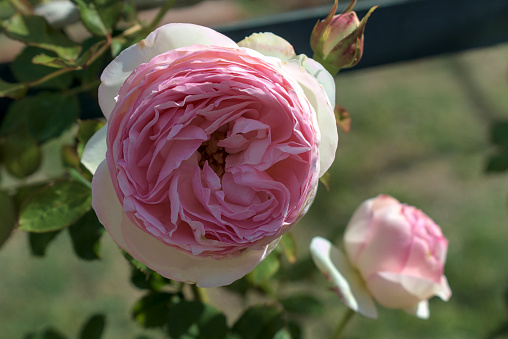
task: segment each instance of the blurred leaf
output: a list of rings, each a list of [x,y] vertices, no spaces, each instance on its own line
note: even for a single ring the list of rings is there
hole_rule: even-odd
[[[274,335],[273,339],[292,339],[292,337],[288,329],[284,328],[282,328]]]
[[[137,301],[132,310],[132,316],[141,326],[145,328],[162,327],[166,325],[170,312],[171,303],[172,299],[175,295],[171,293],[161,292],[151,292]]]
[[[330,184],[331,176],[329,172],[325,172],[319,179],[319,180],[325,187],[327,191],[330,191]]]
[[[0,229],[0,248],[9,237],[16,224],[17,219],[17,215],[15,205],[11,197],[4,191],[0,191],[0,214],[1,218]]]
[[[171,307],[168,324],[168,331],[171,338],[178,339],[221,339],[225,337],[228,331],[225,315],[213,307],[209,305],[196,301],[192,301],[180,300]]]
[[[486,171],[489,172],[502,172],[508,170],[508,150],[505,151],[501,153],[490,157],[487,164]]]
[[[486,336],[485,339],[491,339],[502,338],[506,338],[508,335],[508,321],[504,321],[506,322],[501,323],[497,328]]]
[[[0,79],[0,97],[8,97],[14,99],[19,99],[23,98],[28,90],[28,86],[26,84],[18,83],[9,83],[4,81]]]
[[[123,6],[121,1],[113,0],[97,0],[93,1],[89,0],[72,0],[79,10],[81,19],[86,28],[93,34],[96,35],[105,36],[111,33],[113,27],[120,17],[121,11]]]
[[[297,254],[296,241],[293,233],[286,233],[286,234],[282,236],[280,243],[283,249],[283,251],[289,263],[293,264],[296,262],[297,258]]]
[[[47,185],[45,184],[37,184],[33,185],[30,185],[17,187],[16,192],[14,196],[14,203],[17,211],[19,211],[23,203],[30,195]]]
[[[133,285],[140,289],[150,290],[155,291],[159,291],[165,286],[172,281],[151,270],[148,274],[141,271],[137,268],[133,266],[131,268],[131,281]]]
[[[233,327],[233,333],[238,335],[243,339],[264,339],[273,338],[284,326],[284,322],[281,311],[278,307],[271,305],[256,305],[247,309],[236,322]]]
[[[493,125],[491,129],[491,139],[493,143],[500,146],[504,146],[508,147],[508,121],[502,121],[494,124]]]
[[[73,248],[78,257],[85,260],[95,260],[100,258],[100,239],[104,232],[104,228],[97,218],[95,211],[91,209],[75,223],[69,227],[69,232],[72,242]]]
[[[32,255],[36,256],[41,257],[45,256],[48,245],[55,239],[58,234],[59,234],[60,230],[55,231],[42,233],[38,233],[28,232],[28,238],[30,247]]]
[[[320,315],[324,312],[324,308],[322,304],[317,298],[310,294],[302,294],[300,295],[295,295],[281,299],[280,302],[288,313],[291,313],[305,315]]]
[[[23,204],[20,211],[19,228],[31,232],[47,232],[61,229],[74,223],[84,214],[90,209],[92,197],[90,189],[82,184],[75,181],[65,180],[47,186],[28,197]]]
[[[336,119],[336,123],[338,127],[342,129],[346,134],[350,132],[351,126],[351,119],[349,113],[345,107],[339,105],[335,105],[334,110],[334,114]]]
[[[21,82],[31,82],[39,79],[55,71],[54,68],[49,67],[32,63],[33,58],[42,53],[49,53],[45,50],[37,47],[30,46],[26,46],[15,58],[10,67],[16,79]],[[34,87],[39,88],[53,88],[64,89],[69,87],[72,82],[72,77],[71,73],[65,73],[53,78]]]
[[[317,272],[316,266],[310,257],[308,257],[298,261],[294,264],[290,266],[282,277],[283,279],[288,280],[302,280],[310,278],[313,274]]]
[[[26,124],[32,134],[40,144],[51,139],[59,136],[75,122],[79,114],[79,102],[76,96],[67,96],[60,93],[46,92],[42,92],[34,96],[30,96],[20,101],[14,102],[10,105],[1,128],[1,132],[7,131],[21,124]]]
[[[294,339],[299,339],[303,338],[302,330],[301,326],[297,323],[292,321],[288,321],[287,326],[288,329],[291,335],[291,338]]]
[[[66,339],[66,336],[65,336],[59,332],[54,329],[50,328],[48,328],[43,331],[45,332],[36,333],[32,333],[25,335],[24,339]]]
[[[250,279],[253,283],[258,284],[262,283],[262,282],[267,280],[275,274],[278,270],[280,266],[280,262],[278,254],[276,252],[272,252],[269,256],[258,265],[252,272],[248,274],[248,279]]]
[[[18,178],[23,178],[35,172],[39,168],[41,161],[41,150],[25,123],[21,123],[14,127],[7,133],[3,133],[3,141],[1,145],[2,160],[9,173]]]
[[[152,272],[153,272],[148,266],[142,263],[134,258],[128,253],[124,251],[122,251],[123,254],[126,259],[132,266],[133,267],[137,269],[143,273],[148,276]]]
[[[23,42],[29,45],[38,47],[52,51],[62,58],[69,60],[75,60],[79,55],[81,51],[80,45],[70,40],[62,33],[52,29],[43,17],[34,15],[22,15],[18,13],[12,16],[9,21],[4,22],[3,26],[4,32],[10,38]]]
[[[105,326],[105,316],[101,314],[92,315],[84,325],[80,332],[79,339],[101,339]]]

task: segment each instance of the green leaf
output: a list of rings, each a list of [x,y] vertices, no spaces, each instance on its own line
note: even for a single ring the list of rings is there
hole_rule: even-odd
[[[24,339],[66,339],[66,337],[62,334],[56,330],[51,328],[47,328],[42,332],[36,333],[32,333],[25,335]]]
[[[24,123],[21,123],[11,129],[8,133],[4,133],[3,138],[4,139],[1,145],[2,160],[9,173],[18,178],[23,178],[35,172],[39,168],[41,161],[41,150],[38,144]]]
[[[280,244],[282,246],[283,250],[284,253],[288,261],[288,262],[292,264],[296,262],[297,258],[297,254],[296,241],[294,236],[292,233],[288,233],[284,235],[283,235],[281,239]]]
[[[165,326],[168,320],[172,300],[175,296],[175,294],[163,292],[151,292],[136,302],[132,310],[132,316],[142,327],[147,328],[161,327]]]
[[[9,237],[16,224],[17,219],[17,215],[15,205],[12,199],[6,192],[0,191],[0,214],[1,218],[0,227],[0,248]]]
[[[291,313],[305,315],[321,315],[324,310],[322,303],[318,299],[312,295],[308,294],[301,294],[288,297],[281,299],[280,302],[288,313]]]
[[[168,279],[153,271],[150,271],[148,274],[141,271],[132,265],[131,270],[131,281],[133,285],[140,289],[156,291],[160,291],[163,287],[172,282]]]
[[[55,231],[42,233],[34,233],[32,232],[28,233],[28,238],[31,251],[32,255],[39,257],[45,256],[48,245],[53,241],[60,232],[60,230]]]
[[[21,124],[26,124],[32,134],[39,143],[44,143],[50,139],[58,137],[65,131],[71,127],[78,117],[79,113],[79,102],[76,96],[67,96],[60,93],[46,92],[42,92],[34,96],[30,96],[20,101],[14,102],[10,105],[1,128],[0,132],[5,132]]]
[[[50,53],[53,54],[52,52],[36,47],[30,46],[26,46],[15,58],[10,67],[16,79],[20,82],[31,82],[39,79],[51,73],[55,72],[54,68],[36,64],[35,65],[32,61],[37,55]],[[65,73],[33,87],[38,88],[49,88],[66,89],[72,84],[72,73]],[[57,56],[55,54],[48,56]]]
[[[508,150],[506,150],[498,154],[490,157],[487,164],[486,171],[487,172],[500,172],[507,171],[508,169]]]
[[[32,232],[47,232],[61,229],[70,225],[75,222],[90,209],[92,197],[90,189],[82,184],[75,181],[65,180],[47,186],[28,197],[23,204],[20,211],[19,226],[20,229]]]
[[[233,327],[233,333],[238,334],[241,339],[262,339],[273,338],[285,325],[281,311],[277,306],[271,305],[256,305],[247,309],[236,322]]]
[[[280,266],[280,262],[278,254],[275,252],[273,252],[264,260],[248,275],[248,279],[252,281],[255,284],[259,284],[267,280],[275,274],[278,270]]]
[[[8,37],[25,43],[29,45],[38,47],[52,51],[62,58],[69,60],[75,60],[79,55],[81,51],[80,45],[67,38],[64,34],[52,29],[43,17],[34,15],[22,15],[18,13],[12,16],[9,21],[5,22],[3,26],[4,32]]]
[[[209,305],[196,301],[192,301],[180,300],[171,307],[168,325],[168,331],[171,338],[178,339],[221,339],[225,337],[228,331],[228,328],[225,315],[213,307]]]
[[[71,0],[77,7],[79,11],[81,19],[86,28],[94,35],[105,36],[109,35],[120,16],[122,8],[122,2],[115,0],[103,1],[97,0],[93,1],[89,0]]]
[[[122,251],[123,254],[126,259],[132,266],[133,267],[137,269],[143,273],[147,276],[153,272],[148,266],[135,259],[128,253],[124,251]]]
[[[105,316],[101,314],[92,315],[84,325],[80,332],[79,339],[101,339],[105,326]]]
[[[68,228],[74,250],[78,257],[85,260],[95,260],[100,258],[100,239],[104,232],[104,228],[97,218],[95,211],[91,209],[75,223]]]
[[[288,329],[284,328],[282,328],[274,335],[273,339],[292,339],[292,337]]]
[[[0,97],[8,97],[14,99],[22,99],[25,95],[28,90],[28,86],[26,84],[20,83],[10,83],[6,82],[1,79],[0,80]]]
[[[493,125],[491,129],[491,139],[493,143],[497,145],[502,146],[508,147],[508,121],[502,121],[494,124]]]

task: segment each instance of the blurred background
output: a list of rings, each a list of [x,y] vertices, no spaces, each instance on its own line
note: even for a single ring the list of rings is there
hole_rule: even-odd
[[[377,321],[356,316],[344,331],[344,338],[480,338],[496,337],[495,332],[508,324],[508,172],[486,172],[488,161],[498,150],[491,142],[491,130],[494,123],[508,119],[508,44],[500,43],[481,48],[388,64],[341,73],[336,77],[337,103],[347,108],[353,120],[349,135],[339,131],[339,148],[331,172],[329,192],[322,185],[310,211],[293,230],[299,245],[298,261],[294,270],[294,279],[287,279],[275,288],[282,295],[303,290],[315,292],[325,305],[322,315],[302,317],[306,338],[328,338],[347,309],[309,261],[308,246],[313,236],[325,236],[341,246],[341,236],[351,214],[362,201],[382,193],[393,195],[401,201],[419,207],[437,222],[450,242],[445,273],[454,294],[447,304],[436,297],[430,301],[430,320],[420,320],[401,311],[381,309]],[[129,266],[108,235],[102,238],[102,261],[86,263],[67,253],[72,251],[68,234],[59,234],[44,258],[31,257],[25,232],[15,231],[0,251],[0,338],[23,338],[26,333],[51,326],[74,338],[89,314],[100,312],[107,316],[105,338],[163,338],[158,330],[144,330],[131,321],[129,310],[142,293],[129,283]],[[212,27],[219,27],[269,15],[325,5],[331,8],[331,1],[319,0],[264,1],[260,0],[210,0],[169,11],[163,22],[191,22]],[[245,304],[237,295],[224,289],[209,289],[212,303],[228,315],[228,322],[233,323]],[[19,52],[20,45],[0,36],[0,62],[7,63]],[[77,40],[86,33],[78,23],[67,28]],[[365,35],[365,55],[369,54],[370,37],[368,24]],[[247,303],[259,302],[260,296],[248,295]],[[150,19],[155,10],[147,10],[143,15]]]

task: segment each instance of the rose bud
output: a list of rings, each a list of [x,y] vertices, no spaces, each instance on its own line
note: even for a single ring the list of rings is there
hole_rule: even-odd
[[[372,7],[361,21],[359,21],[356,13],[352,10],[357,0],[353,0],[342,13],[338,15],[334,15],[337,9],[338,1],[336,1],[329,15],[323,21],[318,21],[313,30],[311,36],[311,47],[314,53],[313,59],[321,63],[333,76],[342,68],[349,68],[355,66],[360,60],[363,54],[364,38],[364,32],[367,21],[371,14],[378,6]]]
[[[452,294],[444,273],[444,267],[448,243],[441,230],[428,216],[414,207],[403,204],[390,196],[380,195],[361,204],[352,217],[345,231],[344,239],[345,255],[327,240],[319,237],[313,239],[310,247],[313,260],[326,277],[334,284],[334,288],[347,306],[367,317],[376,318],[377,312],[373,300],[385,307],[402,309],[421,318],[429,318],[428,299],[437,295],[446,302]]]
[[[169,24],[159,28],[138,43],[126,49],[105,68],[99,89],[99,103],[108,123],[91,138],[84,151],[82,162],[94,175],[92,183],[93,205],[99,219],[117,244],[135,258],[167,278],[206,287],[226,285],[247,274],[271,252],[281,238],[306,212],[314,197],[319,179],[333,162],[338,140],[333,110],[335,90],[332,76],[314,60],[295,55],[292,46],[282,38],[268,33],[263,33],[237,44],[227,37],[211,29],[191,24]]]

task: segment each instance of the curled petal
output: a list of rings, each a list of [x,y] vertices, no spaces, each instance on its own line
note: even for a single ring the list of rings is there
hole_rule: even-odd
[[[249,249],[240,255],[220,260],[191,256],[179,251],[141,230],[129,220],[118,201],[109,173],[106,162],[102,162],[96,172],[92,183],[94,192],[93,206],[101,223],[105,226],[115,242],[135,258],[167,278],[190,283],[196,283],[200,287],[215,287],[229,284],[253,270],[275,247],[280,237],[260,249]]]
[[[278,58],[283,61],[285,61],[296,56],[293,46],[289,42],[282,38],[274,34],[269,32],[263,33],[255,33],[239,42],[237,46],[249,48],[257,51],[266,56],[270,56]]]
[[[406,308],[405,311],[410,314],[415,316],[421,319],[428,319],[430,315],[428,300],[422,300],[416,305],[410,308]]]
[[[358,272],[352,267],[347,259],[338,248],[325,239],[320,237],[314,237],[310,246],[311,255],[316,265],[326,278],[333,283],[335,291],[346,305],[353,310],[369,318],[377,318],[377,311],[374,302]]]
[[[101,84],[99,88],[99,103],[102,111],[106,118],[108,118],[116,103],[115,98],[120,88],[129,75],[140,65],[148,62],[154,57],[167,51],[194,45],[215,46],[229,47],[234,48],[238,47],[234,41],[224,35],[209,28],[192,24],[176,23],[164,25],[160,27],[148,35],[146,38],[122,51],[105,69],[101,76]]]

